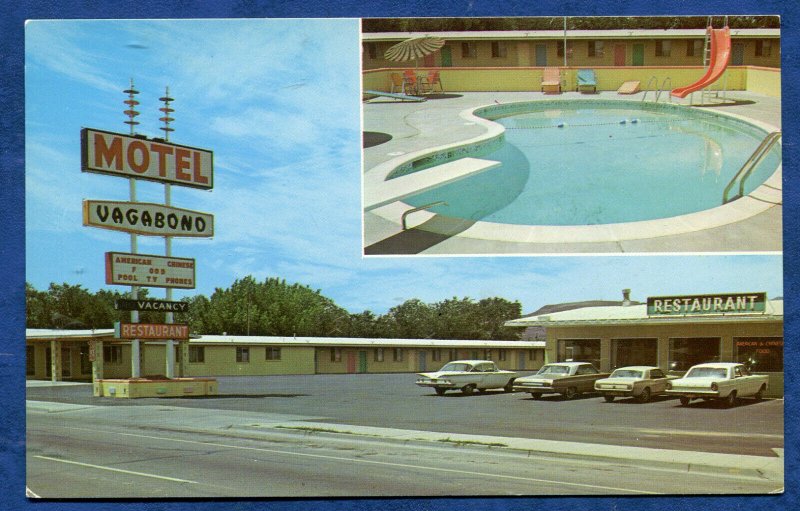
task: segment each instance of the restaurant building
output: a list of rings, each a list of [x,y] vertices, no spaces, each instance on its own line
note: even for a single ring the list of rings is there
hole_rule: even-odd
[[[593,306],[520,318],[506,322],[505,326],[525,328],[545,328],[545,362],[589,361],[603,372],[630,365],[656,365],[679,376],[695,364],[716,361],[745,363],[752,372],[769,375],[769,396],[783,396],[783,299],[767,299],[766,293],[732,293],[728,294],[649,297],[646,304],[631,302],[629,290],[624,290],[625,301],[618,305]]]

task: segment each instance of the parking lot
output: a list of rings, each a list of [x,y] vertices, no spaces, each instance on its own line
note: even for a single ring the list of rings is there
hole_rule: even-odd
[[[607,404],[599,395],[583,395],[569,402],[558,396],[546,396],[540,400],[533,400],[528,394],[491,391],[465,396],[456,391],[438,397],[432,390],[415,386],[415,374],[351,374],[347,375],[328,375],[252,377],[218,377],[220,396],[205,398],[127,399],[93,398],[90,385],[30,387],[26,391],[29,400],[110,406],[160,405],[208,409],[221,414],[226,410],[301,416],[318,422],[441,432],[512,437],[763,456],[773,456],[772,448],[783,448],[783,399],[768,399],[757,403],[743,398],[736,407],[725,409],[712,402],[696,401],[684,408],[676,398],[656,397],[651,402],[642,404],[625,398]]]

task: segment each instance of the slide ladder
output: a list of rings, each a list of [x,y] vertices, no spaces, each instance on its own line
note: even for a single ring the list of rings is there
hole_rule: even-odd
[[[672,90],[670,95],[680,98],[684,98],[688,95],[699,90],[703,90],[721,78],[725,71],[729,63],[731,54],[731,43],[730,30],[728,25],[721,29],[713,29],[710,25],[707,29],[708,64],[705,74],[698,80],[694,83],[684,87],[680,87]]]

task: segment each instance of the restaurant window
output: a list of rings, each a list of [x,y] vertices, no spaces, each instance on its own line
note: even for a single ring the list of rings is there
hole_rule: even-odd
[[[393,360],[396,362],[401,362],[403,359],[403,349],[401,348],[394,348],[393,353]]]
[[[507,43],[504,41],[494,41],[491,43],[492,57],[495,58],[503,58],[507,57]]]
[[[613,368],[637,365],[642,365],[657,366],[658,358],[657,339],[618,339],[612,341],[612,364]]]
[[[736,361],[743,364],[752,372],[783,372],[783,351],[784,341],[782,337],[750,337],[746,338],[734,338],[735,353]]]
[[[667,40],[657,40],[656,43],[656,47],[655,52],[656,56],[661,57],[671,57],[671,41]]]
[[[89,343],[82,343],[79,348],[80,362],[80,368],[81,374],[92,374],[92,363],[89,358]]]
[[[103,357],[104,363],[118,364],[122,363],[122,346],[103,346]]]
[[[205,363],[204,356],[204,346],[189,346],[189,363]]]
[[[374,352],[374,360],[377,362],[383,362],[384,360],[384,348],[376,348]]]
[[[767,40],[757,40],[755,48],[755,57],[771,57],[771,41]]]
[[[249,363],[250,358],[250,354],[249,347],[236,347],[236,363]]]
[[[281,360],[281,348],[277,347],[266,347],[266,360]]]
[[[472,42],[461,42],[461,48],[462,58],[477,58],[477,48],[476,43]]]
[[[331,362],[341,362],[341,349],[339,348],[331,348],[330,354],[331,356]]]
[[[559,341],[559,354],[558,352],[559,361],[573,361],[588,362],[599,368],[600,364],[600,339],[578,339],[576,340],[563,340]]]
[[[604,57],[604,41],[588,41],[588,57]]]
[[[432,360],[435,361],[441,361],[441,352],[442,350],[437,348],[432,350]]]
[[[669,370],[674,371],[686,371],[691,367],[697,364],[709,362],[718,362],[720,353],[720,339],[715,337],[710,338],[673,338],[669,340]]]
[[[529,361],[535,361],[536,359],[536,350],[530,349],[532,350],[528,350],[529,356],[529,358],[528,356]]]
[[[26,375],[35,375],[35,350],[34,346],[26,346]]]

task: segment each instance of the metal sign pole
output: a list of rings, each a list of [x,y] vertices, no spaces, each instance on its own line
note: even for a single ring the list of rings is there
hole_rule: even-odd
[[[169,95],[169,88],[167,85],[165,95],[159,99],[164,103],[164,107],[159,109],[165,114],[159,119],[164,122],[164,126],[159,128],[165,132],[165,141],[169,141],[169,133],[174,130],[169,126],[170,121],[174,120],[169,114],[174,111],[170,107],[170,102],[175,101]],[[165,351],[166,349],[165,357],[166,363],[165,376],[170,379],[174,378],[175,356],[174,340],[170,339],[166,341]],[[165,202],[165,206],[171,206],[171,186],[168,182],[164,184]],[[165,236],[165,256],[170,257],[172,254],[172,236]],[[166,312],[165,324],[173,324],[175,315],[171,312]],[[165,290],[165,297],[167,301],[172,301],[172,288],[168,287]]]
[[[124,123],[129,124],[131,136],[135,135],[135,126],[139,124],[134,118],[140,114],[133,108],[140,103],[133,98],[140,92],[135,89],[133,79],[131,78],[129,89],[124,91],[129,97],[124,103],[128,104],[129,109],[124,112],[128,117],[128,120]],[[131,378],[139,378],[141,375],[141,351],[139,338],[131,341]],[[132,177],[129,181],[129,186],[130,202],[136,202],[136,180]],[[131,251],[135,255],[138,251],[138,239],[135,233],[130,233]],[[139,315],[138,311],[131,311],[131,323],[139,323]],[[134,300],[138,299],[138,286],[131,285],[131,295]]]

